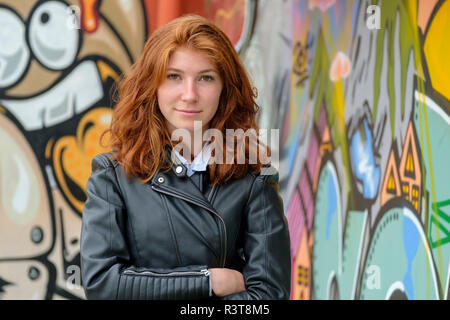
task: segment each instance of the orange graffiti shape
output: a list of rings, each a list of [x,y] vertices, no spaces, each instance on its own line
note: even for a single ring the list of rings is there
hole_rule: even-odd
[[[235,46],[237,44],[242,35],[244,26],[245,16],[246,0],[237,0],[235,1],[230,1],[223,3],[223,7],[218,8],[214,16],[214,22],[225,32]],[[232,5],[230,9],[230,5]]]
[[[99,26],[99,20],[100,18],[98,10],[98,0],[80,0],[81,4],[81,22],[83,30],[88,33],[92,33],[96,31]]]
[[[111,119],[112,110],[108,108],[96,108],[85,115],[80,122],[77,128],[76,137],[70,136],[61,137],[55,144],[52,157],[56,178],[63,193],[75,209],[81,213],[84,205],[84,200],[76,195],[76,191],[68,185],[76,185],[85,194],[86,185],[90,175],[90,164],[92,159],[98,154],[109,150],[99,145],[99,139],[102,132],[109,127]]]

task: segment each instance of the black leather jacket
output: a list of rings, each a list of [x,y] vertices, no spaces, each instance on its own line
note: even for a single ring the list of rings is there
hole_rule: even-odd
[[[247,290],[224,297],[224,299],[289,299],[291,268],[289,233],[283,210],[283,202],[277,191],[278,175],[253,175],[249,173],[242,179],[229,181],[222,185],[211,188],[208,183],[208,173],[198,172],[189,178],[186,174],[186,168],[178,162],[167,172],[158,171],[149,183],[143,184],[136,178],[129,180],[126,176],[123,167],[112,161],[107,154],[100,154],[92,162],[92,174],[87,185],[88,198],[83,209],[81,240],[81,265],[83,286],[88,299],[202,299],[211,297],[211,287],[208,268],[231,268],[243,273]]]

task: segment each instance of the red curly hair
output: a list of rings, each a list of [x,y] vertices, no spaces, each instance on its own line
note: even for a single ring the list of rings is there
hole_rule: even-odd
[[[167,148],[173,148],[174,144],[167,129],[164,117],[158,108],[157,90],[164,79],[171,54],[179,47],[187,47],[205,52],[217,68],[223,81],[223,86],[217,111],[210,123],[210,127],[219,130],[225,139],[227,129],[241,129],[246,132],[253,128],[258,135],[259,129],[256,123],[256,116],[259,108],[255,101],[257,94],[250,82],[246,72],[230,40],[220,29],[207,19],[194,15],[186,15],[172,21],[156,30],[147,41],[141,56],[132,67],[128,75],[123,78],[118,87],[119,99],[113,113],[111,126],[106,132],[110,132],[109,147],[115,152],[114,157],[124,168],[128,176],[133,175],[140,178],[143,183],[148,182],[158,170],[169,170],[174,163],[167,159]],[[213,163],[208,166],[211,184],[221,184],[232,178],[241,179],[249,170],[254,173],[260,173],[263,164],[257,156],[257,163],[248,160],[252,152],[256,152],[244,136],[245,156],[245,164],[238,164],[236,147],[234,150],[234,163],[230,164]],[[228,150],[225,141],[222,141],[224,155]],[[270,149],[264,145],[266,154],[270,153]]]

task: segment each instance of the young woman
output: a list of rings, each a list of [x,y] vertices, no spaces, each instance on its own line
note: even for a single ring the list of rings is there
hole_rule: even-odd
[[[87,185],[88,199],[84,207],[81,240],[81,261],[83,285],[88,299],[204,299],[209,297],[228,299],[288,299],[290,294],[290,248],[289,235],[281,198],[277,190],[278,174],[264,174],[265,164],[259,157],[251,161],[258,152],[251,141],[258,129],[255,118],[258,108],[254,100],[256,94],[230,41],[221,30],[202,17],[189,15],[174,20],[153,33],[146,44],[143,53],[119,87],[119,101],[114,111],[109,137],[112,152],[98,155],[92,162],[92,174]],[[229,142],[230,131],[239,133]]]

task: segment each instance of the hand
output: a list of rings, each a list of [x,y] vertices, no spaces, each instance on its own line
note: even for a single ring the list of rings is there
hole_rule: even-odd
[[[232,269],[224,268],[209,268],[210,273],[212,289],[216,296],[221,297],[231,294],[240,292],[246,290],[243,274],[238,271]]]

